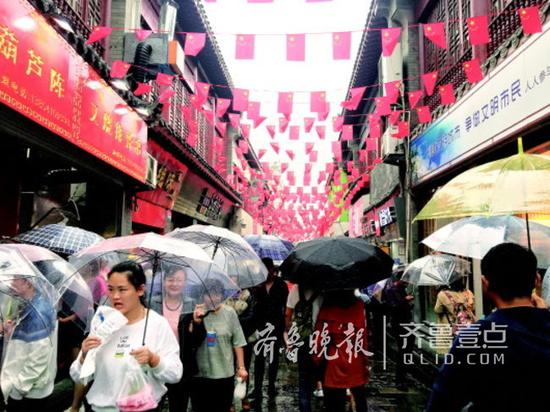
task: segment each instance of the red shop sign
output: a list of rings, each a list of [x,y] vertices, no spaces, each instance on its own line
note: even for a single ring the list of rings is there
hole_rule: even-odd
[[[0,101],[63,138],[138,180],[144,182],[146,174],[147,127],[144,121],[134,112],[123,101],[67,43],[30,4],[23,0],[0,1]]]

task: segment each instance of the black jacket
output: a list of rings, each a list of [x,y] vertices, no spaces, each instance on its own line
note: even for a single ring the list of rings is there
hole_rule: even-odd
[[[256,315],[257,329],[261,330],[265,329],[267,323],[274,324],[276,333],[281,334],[284,330],[286,305],[289,292],[288,287],[285,281],[277,277],[274,282],[269,291],[266,290],[265,285],[258,286],[255,291],[256,301]]]

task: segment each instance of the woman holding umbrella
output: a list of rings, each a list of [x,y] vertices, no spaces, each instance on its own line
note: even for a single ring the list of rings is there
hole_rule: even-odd
[[[95,361],[96,366],[95,370],[94,381],[87,395],[87,399],[94,411],[118,410],[117,404],[132,357],[145,369],[150,381],[155,400],[157,404],[166,391],[165,383],[177,383],[182,376],[182,366],[179,356],[179,345],[166,319],[152,310],[148,313],[148,328],[155,331],[146,335],[145,345],[141,345],[148,310],[144,307],[144,299],[146,278],[142,267],[135,262],[127,261],[115,265],[108,274],[108,294],[111,305],[127,318],[127,324],[115,331],[104,345],[99,337],[88,336],[82,343],[82,348],[78,358],[71,365],[71,375],[74,381],[80,381],[80,373],[84,360],[91,349],[99,347]],[[151,409],[155,409],[157,405],[151,405]]]

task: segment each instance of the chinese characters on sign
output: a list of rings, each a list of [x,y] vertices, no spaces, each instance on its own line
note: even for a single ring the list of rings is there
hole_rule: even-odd
[[[146,174],[146,159],[147,127],[138,115],[127,107],[124,102],[84,61],[28,2],[21,0],[0,2],[0,102],[8,106],[58,135],[136,179],[144,182]],[[15,24],[19,16],[28,16],[33,19],[33,26],[22,28]]]
[[[219,220],[222,210],[224,201],[222,199],[220,195],[216,193],[208,194],[208,188],[203,188],[197,207],[196,211],[201,214],[205,216],[214,220]]]

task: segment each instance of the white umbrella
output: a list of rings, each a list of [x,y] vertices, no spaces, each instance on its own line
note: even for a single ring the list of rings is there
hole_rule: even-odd
[[[424,239],[422,243],[434,250],[450,254],[482,259],[492,247],[504,242],[512,242],[528,247],[526,221],[514,216],[474,216],[458,220],[443,227]],[[535,223],[529,222],[531,242],[531,248],[537,257],[539,267],[550,267],[550,227]]]

